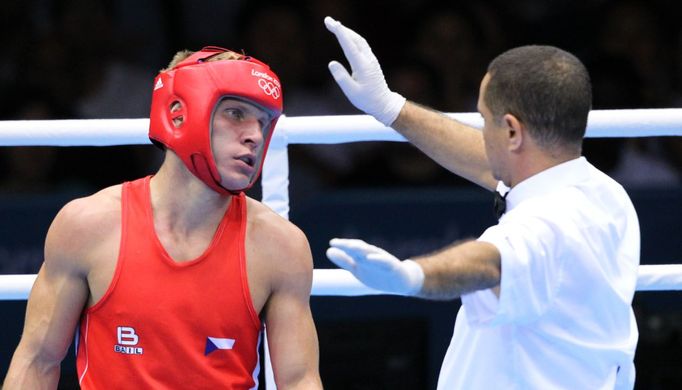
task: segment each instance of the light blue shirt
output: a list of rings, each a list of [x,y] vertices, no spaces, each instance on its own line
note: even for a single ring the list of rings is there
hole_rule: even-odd
[[[501,253],[501,280],[499,298],[490,290],[481,290],[462,297],[462,307],[458,313],[453,337],[442,366],[438,387],[443,390],[462,389],[593,389],[634,388],[634,357],[638,333],[631,303],[635,292],[640,250],[640,233],[636,212],[628,196],[621,186],[580,157],[540,172],[515,186],[507,196],[507,211],[498,224],[487,229],[478,240],[494,244]]]

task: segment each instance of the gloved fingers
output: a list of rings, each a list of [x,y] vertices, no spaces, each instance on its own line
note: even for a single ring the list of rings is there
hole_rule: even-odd
[[[339,267],[348,271],[353,272],[355,268],[355,262],[352,257],[342,250],[334,247],[327,248],[326,254],[329,260],[331,261]]]
[[[352,92],[352,88],[355,82],[351,76],[343,65],[336,61],[331,61],[328,65],[330,72],[337,83],[343,91],[347,93]]]
[[[335,238],[330,241],[330,246],[337,247],[347,251],[361,251],[367,254],[373,253],[380,254],[386,254],[390,255],[390,253],[383,249],[374,245],[368,243],[363,240],[359,239],[347,239]]]
[[[329,17],[325,17],[325,24],[330,32],[332,32],[336,37],[345,55],[353,70],[363,66],[363,64],[372,54],[371,49],[365,39],[354,31],[346,27],[339,22]]]
[[[333,18],[329,16],[325,16],[324,21],[325,25],[330,32],[334,33],[336,29],[340,23]]]
[[[401,261],[389,254],[383,253],[371,253],[366,256],[368,265],[369,263],[374,267],[383,270],[391,270],[395,268]]]
[[[374,247],[370,245],[364,241],[359,239],[351,239],[333,238],[329,243],[331,247],[335,247],[348,252],[366,252],[371,251]]]
[[[326,17],[324,21],[326,26],[328,30],[334,34],[346,57],[349,61],[357,55],[355,45],[351,37],[347,32],[347,28],[346,28],[339,22],[335,20],[330,17]]]
[[[347,56],[350,54],[352,55],[354,51],[358,49],[356,41],[358,35],[351,30],[332,18],[328,16],[324,20],[325,25],[329,31],[333,33],[336,37],[344,52]]]
[[[354,259],[356,268],[360,266],[377,268],[383,270],[387,270],[395,266],[399,260],[394,256],[383,249],[367,243],[365,241],[357,239],[333,239],[329,242],[331,246],[342,250],[348,255]]]
[[[329,245],[335,247],[359,247],[364,245],[368,245],[364,240],[358,239],[337,238],[333,238],[329,241]]]

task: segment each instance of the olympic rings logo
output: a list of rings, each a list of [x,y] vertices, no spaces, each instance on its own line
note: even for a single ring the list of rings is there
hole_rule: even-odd
[[[280,88],[273,84],[273,83],[261,78],[258,82],[259,87],[263,90],[266,95],[271,96],[275,99],[278,99],[280,96]]]

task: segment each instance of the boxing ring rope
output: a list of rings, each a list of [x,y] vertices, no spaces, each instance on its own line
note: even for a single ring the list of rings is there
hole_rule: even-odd
[[[0,146],[106,146],[148,144],[147,132],[149,123],[149,119],[89,119],[87,120],[34,120],[0,121]],[[279,121],[275,135],[284,136],[289,144],[328,144],[364,141],[404,141],[404,138],[367,115],[337,115],[327,116],[282,117]],[[682,109],[670,108],[666,109],[596,110],[590,113],[586,137],[639,137],[662,136],[682,136]],[[449,113],[448,115],[470,125],[477,127],[483,126],[479,113]]]
[[[313,296],[355,296],[378,295],[385,293],[366,286],[360,282],[348,271],[337,269],[315,269],[314,274],[312,292]],[[637,286],[637,291],[657,291],[682,290],[682,264],[668,264],[664,265],[640,265]],[[26,300],[37,275],[0,275],[0,300]]]
[[[328,144],[363,141],[406,141],[402,136],[366,115],[282,117],[272,139],[262,174],[263,202],[288,219],[289,206],[288,187],[288,159],[287,148],[289,144]],[[0,121],[0,146],[104,146],[150,144],[147,134],[149,119],[92,119],[88,120],[46,120]],[[586,137],[627,137],[682,136],[682,109],[662,109],[608,110],[593,110],[589,117]],[[320,296],[355,296],[381,294],[381,292],[366,287],[345,270],[335,269],[330,270],[316,269],[314,272],[312,294]],[[644,265],[639,267],[637,291],[682,290],[682,264]],[[36,275],[0,275],[0,300],[11,300],[26,299]],[[478,113],[451,113],[446,114],[472,126],[482,127],[482,119]]]

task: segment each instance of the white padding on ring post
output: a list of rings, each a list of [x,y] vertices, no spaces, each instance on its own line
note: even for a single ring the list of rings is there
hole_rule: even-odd
[[[288,145],[287,132],[278,126],[271,139],[268,151],[263,166],[261,180],[262,196],[260,200],[278,214],[287,219],[289,218],[289,174]]]

